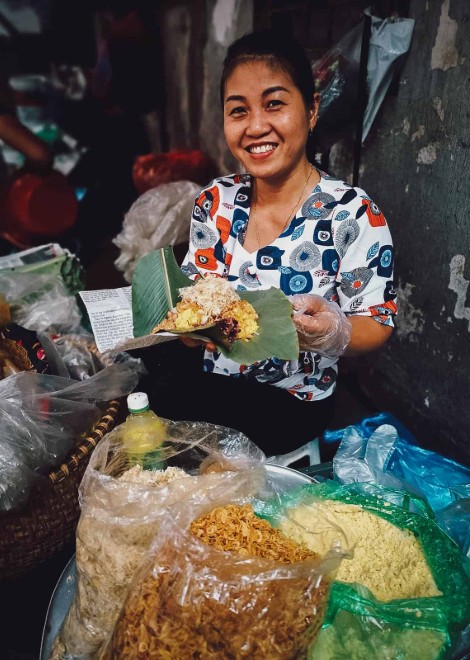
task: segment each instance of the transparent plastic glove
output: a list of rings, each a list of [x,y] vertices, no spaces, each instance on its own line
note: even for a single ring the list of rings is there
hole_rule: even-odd
[[[352,329],[349,321],[338,305],[330,302],[316,294],[298,294],[289,297],[294,310],[293,320],[297,330],[301,350],[312,351],[326,357],[337,358],[343,354],[349,343]]]

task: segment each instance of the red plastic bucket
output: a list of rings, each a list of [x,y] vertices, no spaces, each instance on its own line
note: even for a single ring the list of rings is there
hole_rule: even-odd
[[[6,183],[1,194],[0,217],[0,232],[7,240],[20,247],[28,247],[35,244],[43,239],[49,239],[60,235],[74,226],[78,213],[78,202],[74,191],[62,174],[55,171],[45,175],[30,173],[16,173]]]

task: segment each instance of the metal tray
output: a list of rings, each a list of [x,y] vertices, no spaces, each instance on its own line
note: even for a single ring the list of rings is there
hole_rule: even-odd
[[[47,611],[45,625],[43,631],[40,653],[40,660],[48,660],[53,644],[73,600],[76,589],[76,571],[75,556],[72,556],[63,570],[53,592]],[[289,490],[314,481],[312,477],[291,468],[267,464],[266,469],[269,475],[277,486],[283,490]]]

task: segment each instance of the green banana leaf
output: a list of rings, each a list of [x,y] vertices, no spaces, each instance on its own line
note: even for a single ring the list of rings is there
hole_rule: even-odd
[[[169,310],[175,306],[179,298],[179,288],[194,284],[180,269],[174,255],[172,247],[168,246],[149,253],[141,257],[136,266],[132,281],[132,302],[134,337],[140,337],[151,333],[152,329],[165,318]]]
[[[258,314],[259,331],[251,340],[237,340],[229,344],[224,336],[216,326],[206,326],[198,328],[191,332],[177,332],[173,333],[192,337],[202,341],[213,342],[224,355],[241,364],[251,364],[258,361],[273,357],[285,360],[297,359],[299,352],[298,338],[292,319],[292,305],[280,289],[271,288],[267,290],[253,291],[238,291],[240,297],[252,304]],[[143,256],[137,264],[132,282],[132,301],[134,324],[134,337],[145,336],[166,317],[168,311],[174,307],[179,298],[178,289],[195,283],[185,276],[178,266],[171,247],[165,247]]]

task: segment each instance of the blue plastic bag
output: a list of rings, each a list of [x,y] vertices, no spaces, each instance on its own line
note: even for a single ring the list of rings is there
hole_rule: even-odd
[[[441,455],[418,446],[414,437],[394,416],[387,413],[381,413],[375,416],[365,419],[358,425],[351,426],[336,433],[341,434],[341,442],[333,461],[334,473],[335,478],[343,483],[355,481],[369,481],[395,488],[403,488],[426,498],[431,508],[436,512],[463,498],[470,497],[470,469],[467,467]]]

